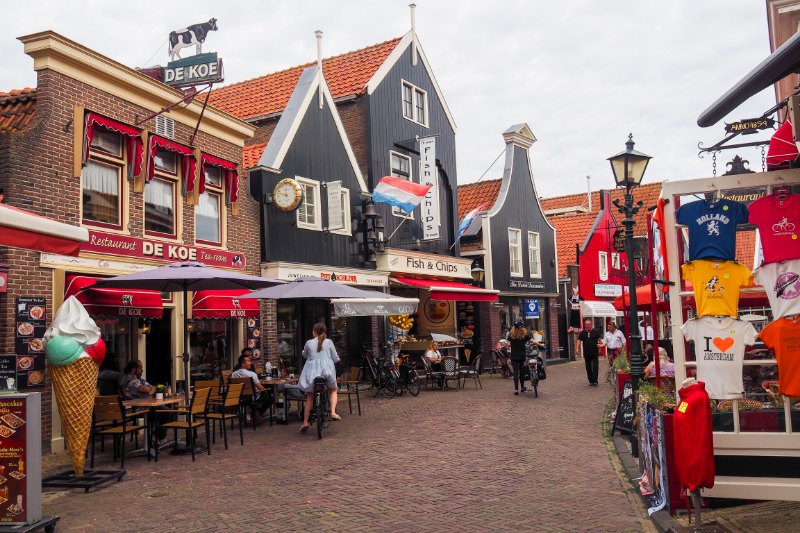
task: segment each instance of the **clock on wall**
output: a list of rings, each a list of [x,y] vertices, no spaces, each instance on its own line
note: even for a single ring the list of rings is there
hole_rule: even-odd
[[[302,204],[304,197],[304,192],[303,188],[297,180],[290,178],[286,178],[279,181],[276,185],[273,192],[273,201],[280,210],[287,212],[291,212],[295,210]]]

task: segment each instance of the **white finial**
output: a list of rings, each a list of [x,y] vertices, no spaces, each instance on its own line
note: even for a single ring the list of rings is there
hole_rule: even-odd
[[[409,5],[411,17],[412,48],[412,66],[417,66],[417,52],[416,29],[416,23],[415,14],[416,4],[412,3]]]

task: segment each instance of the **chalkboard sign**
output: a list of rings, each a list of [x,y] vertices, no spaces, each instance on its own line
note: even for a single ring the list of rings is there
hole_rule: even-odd
[[[17,367],[17,355],[0,355],[0,391],[16,391]]]
[[[623,389],[622,396],[618,405],[614,421],[614,425],[612,429],[612,436],[615,430],[617,430],[624,434],[629,435],[633,433],[633,425],[635,414],[635,409],[633,389],[633,385],[631,380],[626,380]]]

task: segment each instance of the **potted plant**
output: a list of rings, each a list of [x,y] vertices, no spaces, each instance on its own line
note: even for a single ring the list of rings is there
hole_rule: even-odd
[[[155,399],[157,400],[161,400],[164,398],[164,394],[166,390],[166,385],[162,384],[158,384],[160,385],[156,385]]]

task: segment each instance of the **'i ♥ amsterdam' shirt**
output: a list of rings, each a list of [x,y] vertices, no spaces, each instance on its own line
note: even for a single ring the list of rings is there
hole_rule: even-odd
[[[749,208],[749,221],[758,227],[761,242],[764,256],[764,263],[772,263],[796,258],[800,258],[800,195],[792,194],[783,199],[771,195],[763,197],[751,204]]]
[[[682,264],[683,279],[691,283],[693,287],[697,316],[738,316],[738,305],[740,288],[752,285],[753,275],[745,266],[733,261],[721,261],[700,260]]]
[[[800,314],[800,259],[795,259],[780,263],[769,263],[761,265],[754,273],[755,279],[759,285],[763,286],[769,300],[774,319],[793,314]]]
[[[697,259],[735,259],[736,225],[748,223],[748,208],[743,204],[725,199],[714,202],[703,200],[689,203],[682,206],[676,211],[676,221],[680,224],[687,226],[689,231],[689,261]]]
[[[778,364],[779,382],[779,393],[794,397],[800,397],[800,318],[790,319],[784,317],[771,323],[760,331],[759,336],[770,349],[774,350]]]
[[[743,365],[745,346],[753,345],[758,334],[752,324],[731,318],[702,317],[687,321],[681,328],[686,339],[694,343],[697,369],[697,380],[705,382],[708,395],[714,399],[741,399],[743,392]]]

